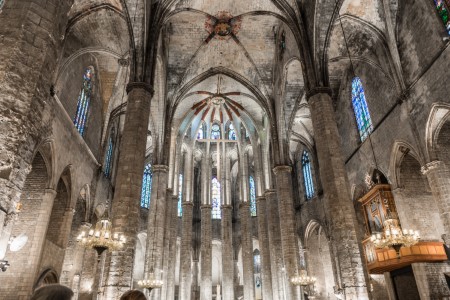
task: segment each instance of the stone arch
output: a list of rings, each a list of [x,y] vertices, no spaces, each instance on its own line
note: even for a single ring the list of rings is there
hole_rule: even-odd
[[[417,151],[413,146],[408,143],[404,141],[396,141],[392,147],[390,163],[389,168],[389,173],[387,178],[390,178],[391,185],[393,190],[394,189],[401,186],[400,179],[399,171],[400,171],[399,167],[404,156],[408,154],[412,156],[422,165],[424,165],[424,162],[419,155]]]
[[[426,125],[425,133],[427,154],[429,161],[440,159],[439,155],[444,153],[437,153],[443,148],[439,149],[438,140],[441,135],[441,131],[445,134],[448,130],[447,126],[448,126],[450,118],[450,105],[446,104],[441,104],[439,103],[434,105],[431,109]],[[443,142],[442,138],[439,142]]]
[[[58,274],[54,269],[48,268],[50,269],[45,269],[39,276],[33,288],[33,291],[45,285],[58,283]]]
[[[315,276],[317,279],[315,286],[316,295],[316,299],[328,299],[335,294],[333,288],[335,286],[334,267],[327,235],[324,229],[319,222],[315,220],[311,220],[308,224],[305,231],[305,260],[308,273],[311,276]]]

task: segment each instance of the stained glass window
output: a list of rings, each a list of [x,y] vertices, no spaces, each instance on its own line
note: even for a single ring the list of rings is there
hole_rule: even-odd
[[[229,128],[228,135],[228,139],[231,140],[236,140],[236,134],[232,123],[230,123]]]
[[[302,157],[302,170],[304,182],[305,190],[306,197],[308,200],[313,198],[314,196],[314,187],[312,177],[311,168],[311,164],[308,152],[304,150]]]
[[[212,202],[211,200],[212,208],[212,218],[215,219],[221,219],[221,205],[220,188],[220,184],[217,178],[213,176],[212,183],[211,196]]]
[[[256,206],[256,195],[255,182],[253,177],[251,175],[249,178],[249,182],[250,200],[250,208],[251,216],[256,216],[257,209]]]
[[[255,249],[253,253],[254,261],[254,274],[261,273],[261,266],[260,251],[257,249]]]
[[[106,154],[105,161],[104,173],[107,178],[110,178],[111,176],[112,164],[112,160],[114,145],[112,136],[110,136],[108,142],[108,146]]]
[[[450,36],[450,16],[449,12],[450,4],[450,0],[434,0],[437,11],[443,22],[445,26],[447,32]]]
[[[218,124],[214,124],[212,125],[211,134],[211,139],[220,139],[221,134],[220,131],[220,126]]]
[[[5,1],[6,0],[0,0],[0,10],[3,8]]]
[[[181,174],[179,174],[179,178],[178,197],[178,217],[181,217],[182,215],[182,201],[183,183],[183,175]]]
[[[366,100],[363,86],[361,81],[359,77],[355,77],[352,81],[352,101],[354,112],[356,119],[361,141],[364,141],[371,132],[372,132],[373,128]]]
[[[197,134],[197,139],[203,139],[207,138],[205,136],[206,131],[205,130],[205,124],[202,122],[200,126],[199,130]]]
[[[152,186],[152,170],[151,165],[150,163],[145,166],[144,171],[142,183],[141,196],[141,207],[143,208],[147,208],[147,210],[150,206],[150,202]]]
[[[83,136],[84,134],[87,117],[88,113],[92,89],[92,83],[93,73],[91,68],[87,68],[83,76],[83,81],[81,90],[78,99],[77,108],[76,113],[74,119],[74,124],[79,133]]]

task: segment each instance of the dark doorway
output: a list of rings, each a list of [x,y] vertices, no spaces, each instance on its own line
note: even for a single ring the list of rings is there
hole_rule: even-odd
[[[420,300],[420,298],[417,286],[413,272],[412,267],[408,266],[391,272],[391,276],[397,300]]]

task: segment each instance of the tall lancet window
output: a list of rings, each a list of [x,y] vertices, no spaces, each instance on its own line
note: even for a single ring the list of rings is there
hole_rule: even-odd
[[[217,124],[213,124],[211,130],[211,139],[220,139],[221,137],[220,126]]]
[[[221,219],[221,198],[220,194],[221,190],[220,189],[220,184],[217,178],[215,177],[214,176],[211,182],[211,196],[212,214],[212,218],[215,219]]]
[[[450,0],[434,0],[435,5],[438,13],[443,22],[447,32],[450,36],[450,15],[449,11],[450,7]]]
[[[364,141],[372,131],[373,129],[372,123],[368,108],[362,83],[359,77],[355,77],[352,81],[352,100],[353,108],[361,140]]]
[[[230,122],[228,134],[228,139],[231,140],[236,140],[236,135],[233,124],[231,123]]]
[[[74,119],[74,125],[82,137],[85,131],[85,127],[89,110],[90,100],[91,99],[92,87],[93,72],[91,68],[87,68],[83,76],[83,81],[81,90],[78,99],[77,108],[76,113]]]
[[[302,170],[304,182],[305,189],[305,193],[306,197],[308,200],[313,198],[314,196],[314,187],[312,178],[311,167],[311,163],[308,151],[304,151],[302,157]]]
[[[206,126],[203,121],[200,126],[199,130],[197,134],[197,139],[205,139],[206,137]]]
[[[183,174],[179,174],[178,191],[178,217],[181,217],[182,215],[182,202],[183,184]]]
[[[3,7],[5,3],[5,0],[0,0],[0,12]]]
[[[111,134],[108,140],[108,145],[106,153],[104,171],[104,173],[107,178],[111,178],[112,166],[113,157],[114,147],[114,143],[112,134]]]
[[[150,205],[151,192],[152,188],[152,171],[151,164],[149,163],[145,165],[142,183],[141,196],[141,207],[149,209]]]
[[[262,282],[261,284],[261,279],[260,275],[261,271],[261,262],[260,251],[257,249],[255,249],[253,253],[254,265],[255,283],[255,288],[257,289],[261,288]]]
[[[249,185],[250,207],[251,217],[256,216],[257,212],[256,201],[256,193],[255,182],[253,176],[250,176],[249,179]]]

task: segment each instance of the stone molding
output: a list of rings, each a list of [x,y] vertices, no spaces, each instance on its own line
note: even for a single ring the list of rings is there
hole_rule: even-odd
[[[427,175],[429,172],[437,169],[443,166],[445,164],[441,161],[433,161],[431,162],[430,162],[421,167],[421,172],[423,175]]]
[[[206,204],[202,204],[200,207],[201,210],[205,209],[209,209],[212,210],[212,205]]]
[[[280,173],[285,172],[291,173],[292,169],[292,167],[287,165],[280,165],[278,166],[277,166],[273,168],[273,172],[276,174]]]
[[[118,58],[118,63],[121,67],[125,67],[129,65],[129,60],[126,58],[120,58],[119,60]]]
[[[192,206],[193,208],[194,204],[191,202],[183,201],[182,203],[182,207],[188,206]]]
[[[266,200],[267,199],[263,196],[258,196],[257,198],[256,196],[256,200],[257,204],[258,202],[262,202]]]
[[[169,171],[169,167],[165,165],[153,165],[152,168],[152,173],[159,172],[163,172],[167,173]]]
[[[45,194],[50,194],[55,196],[56,198],[57,192],[57,191],[53,189],[47,188],[45,190]]]
[[[222,204],[221,209],[231,209],[234,207],[231,205],[223,205]]]
[[[306,97],[308,100],[308,102],[310,98],[318,94],[328,94],[331,98],[332,94],[332,91],[330,87],[314,87],[312,88],[306,92]]]
[[[172,195],[172,200],[174,200],[178,201],[178,195]]]
[[[276,195],[276,190],[274,189],[269,189],[264,192],[264,193],[266,197],[273,195]]]
[[[126,88],[127,95],[128,94],[135,88],[139,89],[143,89],[149,93],[150,93],[151,97],[153,97],[154,91],[153,86],[147,83],[143,82],[129,82]]]
[[[239,204],[239,208],[242,208],[248,206],[246,207],[250,207],[250,203],[248,202],[242,202]]]

